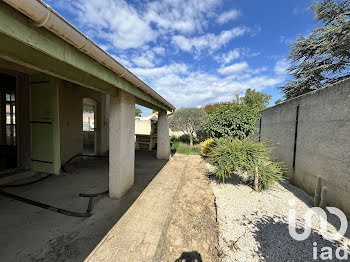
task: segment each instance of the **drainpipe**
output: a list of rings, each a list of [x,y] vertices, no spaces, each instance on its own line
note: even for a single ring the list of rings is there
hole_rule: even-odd
[[[31,19],[37,27],[44,27],[50,31],[75,47],[79,50],[88,55],[98,62],[111,70],[121,77],[133,84],[133,85],[173,110],[176,108],[126,68],[122,65],[109,54],[102,49],[88,37],[81,32],[61,16],[48,5],[40,0],[2,0]]]

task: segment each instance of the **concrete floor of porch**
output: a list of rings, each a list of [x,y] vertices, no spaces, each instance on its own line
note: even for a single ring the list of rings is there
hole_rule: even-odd
[[[155,152],[136,151],[135,166],[135,186],[120,200],[111,199],[106,196],[95,198],[91,217],[86,218],[72,217],[53,212],[4,197],[0,197],[0,261],[83,261],[106,234],[126,211],[168,161],[156,160]],[[71,165],[72,174],[65,174],[58,176],[52,176],[45,180],[34,184],[16,188],[5,189],[7,192],[48,204],[56,207],[79,212],[85,212],[88,204],[88,198],[79,197],[78,193],[91,193],[102,192],[108,189],[108,161],[104,159],[92,159],[88,158]]]

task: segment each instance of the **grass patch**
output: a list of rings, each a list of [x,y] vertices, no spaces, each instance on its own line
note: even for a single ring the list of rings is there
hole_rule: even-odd
[[[182,154],[191,155],[200,155],[201,149],[200,147],[192,147],[181,143],[177,141],[175,142],[173,142],[171,146],[172,151],[175,152]]]
[[[185,146],[181,145],[176,148],[176,152],[179,153],[189,155],[200,155],[201,149],[202,148],[195,147]]]

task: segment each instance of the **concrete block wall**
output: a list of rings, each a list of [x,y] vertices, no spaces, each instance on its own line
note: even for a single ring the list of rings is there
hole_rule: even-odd
[[[304,95],[268,109],[261,111],[262,116],[261,120],[260,139],[266,142],[273,147],[274,157],[279,161],[284,163],[287,169],[286,174],[291,182],[313,195],[317,176],[321,175],[324,183],[328,188],[328,206],[334,206],[340,208],[350,217],[350,79],[348,79]],[[296,124],[296,115],[297,105],[299,105],[299,113],[295,157],[295,167],[293,169],[294,147]]]

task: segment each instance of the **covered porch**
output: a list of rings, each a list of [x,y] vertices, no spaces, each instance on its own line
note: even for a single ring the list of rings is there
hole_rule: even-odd
[[[169,159],[170,151],[167,111],[175,110],[173,106],[49,7],[39,0],[17,1],[7,0],[0,3],[0,165],[1,261],[81,261],[86,257],[106,233],[113,226],[161,169]],[[159,111],[157,152],[135,152],[135,103]],[[107,191],[109,196],[97,197],[90,208],[88,198],[80,197],[78,193],[93,194]],[[83,217],[71,216],[67,210],[76,213],[84,213]],[[32,182],[48,175],[48,179]],[[26,185],[12,187],[22,183]]]
[[[0,66],[1,110],[1,177],[9,177],[13,172],[32,171],[58,175],[62,173],[62,166],[73,157],[84,153],[85,133],[93,131],[93,149],[86,154],[101,156],[108,156],[109,162],[108,181],[109,197],[120,198],[134,185],[135,147],[135,125],[134,116],[136,103],[159,111],[158,132],[157,159],[162,160],[169,159],[170,153],[168,121],[166,112],[174,110],[173,106],[144,83],[46,5],[38,1],[30,1],[32,5],[9,0],[0,3]],[[90,131],[84,130],[85,122],[83,115],[85,108],[94,108],[93,126],[89,123]]]

